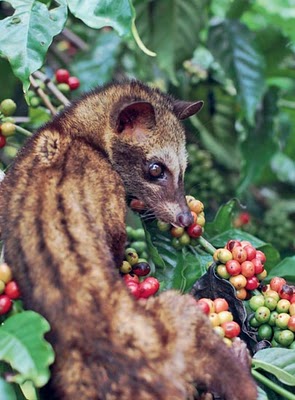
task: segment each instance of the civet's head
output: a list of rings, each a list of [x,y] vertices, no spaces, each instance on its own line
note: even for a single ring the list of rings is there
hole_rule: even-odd
[[[140,200],[144,203],[148,212],[154,214],[156,218],[176,226],[189,226],[193,221],[185,199],[184,186],[184,174],[187,163],[187,156],[185,146],[185,136],[184,129],[180,121],[197,113],[203,105],[203,101],[189,102],[175,100],[171,97],[142,85],[138,87],[135,83],[134,94],[130,88],[130,95],[123,98],[115,105],[111,119],[111,127],[114,132],[111,155],[113,166],[121,176],[126,188],[127,194]]]

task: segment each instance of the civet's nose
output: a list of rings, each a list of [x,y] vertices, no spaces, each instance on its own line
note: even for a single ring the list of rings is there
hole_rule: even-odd
[[[176,220],[178,225],[182,227],[186,227],[192,224],[194,220],[192,215],[190,211],[186,211],[188,212],[182,212],[178,214]]]

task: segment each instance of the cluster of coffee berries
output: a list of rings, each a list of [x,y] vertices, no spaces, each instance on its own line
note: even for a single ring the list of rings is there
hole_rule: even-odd
[[[295,292],[294,288],[286,283],[285,279],[278,277],[271,278],[270,284],[265,287],[262,293],[251,297],[248,304],[253,312],[249,319],[249,324],[252,329],[255,329],[258,340],[266,340],[270,341],[273,347],[286,347],[295,349]]]
[[[59,69],[55,71],[55,79],[57,83],[57,87],[64,93],[68,93],[71,91],[75,90],[80,86],[80,82],[78,78],[74,76],[70,76],[69,70],[65,69]]]
[[[215,210],[228,192],[234,192],[231,188],[233,186],[228,178],[229,174],[227,172],[227,179],[224,179],[220,171],[220,168],[215,168],[211,154],[207,151],[203,149],[200,149],[198,145],[192,143],[187,145],[188,157],[188,166],[185,177],[185,187],[186,191],[194,195],[196,195],[206,204],[206,208],[209,207]]]
[[[217,298],[213,300],[208,298],[202,298],[197,301],[198,307],[201,307],[202,311],[207,314],[215,332],[221,336],[227,345],[231,346],[233,339],[240,335],[241,330],[240,326],[234,319],[232,312],[230,311],[228,302],[223,298]]]
[[[217,263],[216,272],[218,276],[224,279],[228,279],[235,288],[237,298],[244,300],[249,297],[251,291],[257,289],[261,281],[267,276],[267,272],[264,267],[266,260],[265,254],[261,251],[256,249],[249,241],[229,240],[224,248],[220,248],[216,250],[213,256],[214,261]]]
[[[150,266],[146,259],[140,258],[138,254],[134,248],[128,247],[125,251],[125,259],[119,269],[127,286],[131,293],[136,299],[143,298],[147,298],[155,294],[158,290],[160,286],[159,281],[154,277],[148,276],[151,270]]]
[[[13,135],[15,132],[15,126],[14,121],[11,117],[15,112],[17,107],[15,103],[12,99],[5,99],[1,102],[0,107],[0,148],[3,148],[6,144],[6,138]]]
[[[13,300],[19,299],[20,295],[20,291],[18,285],[12,278],[12,272],[10,267],[5,263],[1,263],[0,266],[0,315],[4,315],[8,313],[11,309],[13,305]]]
[[[158,292],[160,286],[159,282],[155,277],[149,276],[151,269],[150,265],[148,262],[147,245],[145,239],[145,231],[141,228],[135,229],[129,226],[126,227],[127,237],[127,246],[125,250],[125,258],[119,270],[127,286],[131,293],[136,299],[147,298]]]
[[[194,222],[187,227],[176,227],[161,221],[157,221],[157,226],[160,231],[164,232],[169,231],[172,237],[172,244],[175,249],[180,249],[187,245],[195,245],[195,239],[199,238],[202,235],[205,223],[204,206],[202,202],[191,195],[187,195],[186,198],[187,203],[193,217]]]
[[[159,291],[160,284],[157,278],[151,276],[147,277],[142,280],[140,280],[139,276],[134,274],[125,274],[123,277],[127,287],[133,296],[137,299],[146,299],[155,294]]]

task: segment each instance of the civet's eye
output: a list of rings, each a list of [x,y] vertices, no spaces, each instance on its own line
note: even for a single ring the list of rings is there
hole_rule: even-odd
[[[164,177],[164,167],[162,164],[158,163],[153,163],[149,165],[148,172],[151,179],[160,179]]]

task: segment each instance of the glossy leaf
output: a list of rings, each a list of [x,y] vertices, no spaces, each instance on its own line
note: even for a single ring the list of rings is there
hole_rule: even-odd
[[[177,84],[176,70],[186,58],[190,58],[194,50],[198,46],[200,32],[206,22],[207,14],[206,8],[207,0],[170,0],[151,2],[150,1],[136,0],[134,3],[137,14],[137,24],[140,35],[147,46],[157,53],[157,60],[160,67],[167,72],[171,80]]]
[[[209,237],[215,236],[222,233],[223,232],[228,230],[231,229],[232,225],[232,218],[234,209],[237,204],[237,200],[236,199],[232,199],[225,204],[221,206],[218,210],[214,219],[212,222],[207,222],[206,225],[205,229],[206,235],[209,235]]]
[[[239,100],[242,107],[242,111],[245,115],[248,122],[253,125],[256,108],[262,97],[265,87],[263,71],[264,67],[264,61],[262,56],[255,47],[255,39],[249,30],[237,20],[214,20],[209,31],[208,45],[210,50],[222,67],[228,77],[234,82]]]
[[[9,2],[15,10],[14,14],[0,21],[0,56],[5,57],[9,60],[14,73],[23,83],[25,90],[29,85],[29,76],[43,65],[45,56],[54,36],[61,32],[67,19],[67,6],[65,0],[59,0],[55,1],[56,7],[49,10],[44,3],[34,0],[10,0]]]
[[[287,282],[288,282],[295,285],[295,256],[291,257],[289,257],[285,258],[273,268],[270,271],[266,279],[266,283],[270,281],[272,277],[279,276],[285,278]]]
[[[97,29],[108,26],[114,28],[120,36],[131,36],[131,29],[132,21],[135,17],[134,10],[130,1],[128,0],[99,0],[95,1],[83,0],[68,0],[68,5],[70,10],[75,16],[83,21],[87,25],[92,28]]]
[[[265,349],[260,351],[255,354],[252,360],[252,366],[256,369],[261,369],[275,375],[277,379],[278,379],[285,384],[295,386],[295,350],[279,348],[271,348],[269,349]]]
[[[248,125],[246,129],[247,131],[247,137],[241,144],[241,152],[243,157],[243,161],[240,184],[237,190],[239,194],[243,193],[260,175],[265,167],[269,162],[274,154],[278,149],[278,143],[275,139],[274,131],[275,127],[275,117],[278,111],[277,106],[277,92],[270,89],[264,98],[263,103],[256,115],[256,123],[254,128]]]
[[[54,357],[53,351],[49,343],[44,340],[44,334],[49,331],[49,324],[42,316],[32,311],[26,311],[9,317],[0,327],[0,360],[4,361],[10,365],[17,373],[13,378],[14,382],[21,383],[27,380],[31,380],[37,388],[46,384],[50,376],[49,369],[49,365],[53,363]]]

